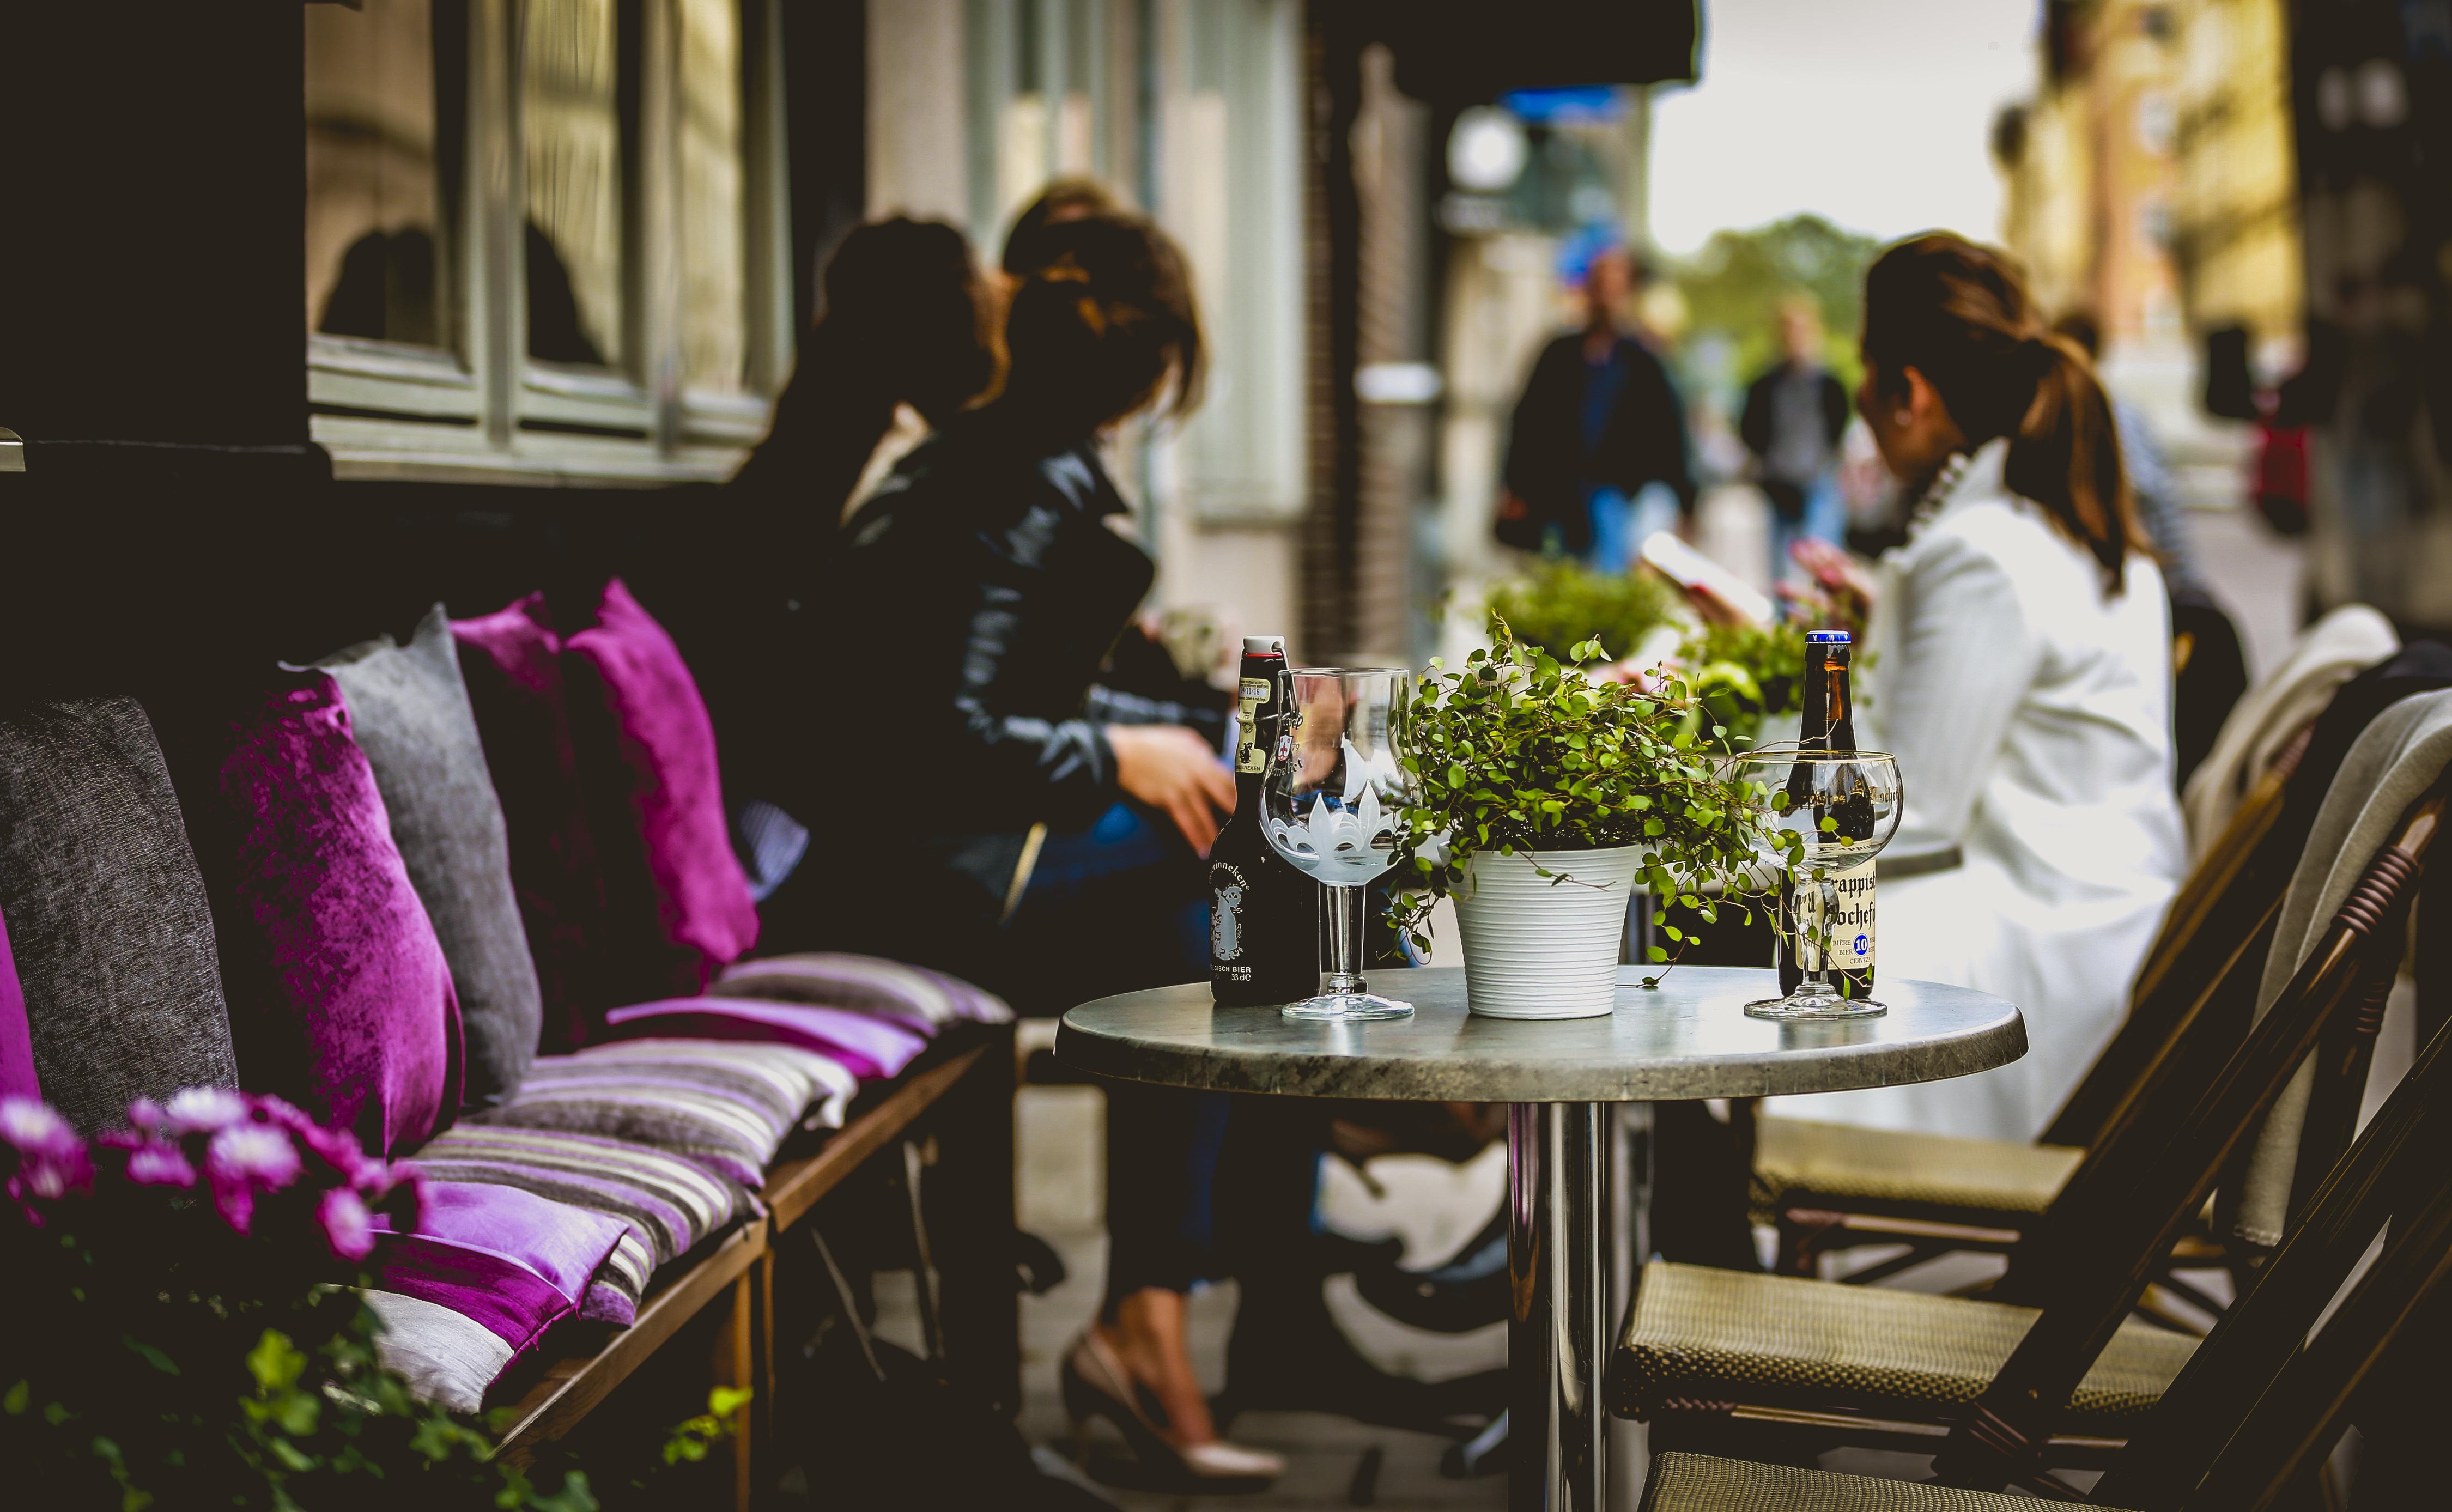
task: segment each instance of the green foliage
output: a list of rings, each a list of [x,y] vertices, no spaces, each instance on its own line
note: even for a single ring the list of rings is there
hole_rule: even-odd
[[[1691,632],[1676,655],[1699,708],[1689,716],[1689,730],[1699,741],[1730,751],[1750,749],[1763,721],[1801,710],[1805,644],[1803,625],[1784,622],[1764,626],[1705,625]],[[1706,724],[1726,726],[1732,734],[1715,741],[1709,738]]]
[[[1799,289],[1814,295],[1821,306],[1826,336],[1823,361],[1852,392],[1861,374],[1856,350],[1864,276],[1881,248],[1874,239],[1840,229],[1816,215],[1803,214],[1752,229],[1717,231],[1697,255],[1675,270],[1676,285],[1687,304],[1690,335],[1716,331],[1735,345],[1734,378],[1746,383],[1778,357],[1775,314],[1781,297]]]
[[[1653,573],[1643,571],[1604,575],[1569,559],[1550,559],[1536,563],[1526,577],[1494,584],[1487,598],[1487,611],[1509,624],[1524,643],[1539,646],[1577,646],[1591,641],[1616,647],[1620,655],[1631,654],[1648,633],[1677,617],[1678,596],[1674,588]]]
[[[1644,881],[1659,896],[1679,896],[1711,923],[1723,907],[1744,909],[1777,886],[1758,861],[1766,846],[1787,845],[1793,864],[1802,847],[1766,823],[1770,795],[1728,775],[1691,728],[1699,705],[1680,681],[1651,692],[1589,677],[1575,666],[1609,659],[1601,642],[1588,639],[1570,648],[1571,665],[1517,638],[1508,621],[1493,615],[1493,649],[1473,652],[1461,673],[1445,672],[1436,661],[1421,681],[1402,736],[1403,765],[1415,779],[1394,874],[1404,893],[1397,918],[1427,948],[1417,929],[1435,898],[1454,891],[1471,855],[1640,846]],[[1726,740],[1729,731],[1715,722],[1700,731],[1710,740]]]

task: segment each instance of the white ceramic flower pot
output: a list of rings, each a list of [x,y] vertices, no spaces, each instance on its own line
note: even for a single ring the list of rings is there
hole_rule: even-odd
[[[1466,879],[1454,897],[1473,1013],[1506,1018],[1541,1019],[1604,1016],[1612,1011],[1626,913],[1641,861],[1637,847],[1604,850],[1537,852],[1533,855],[1476,854],[1468,862]]]

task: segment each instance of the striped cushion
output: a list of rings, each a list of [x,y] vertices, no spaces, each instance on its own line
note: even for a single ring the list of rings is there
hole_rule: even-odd
[[[510,1187],[575,1208],[611,1215],[625,1222],[629,1231],[597,1277],[581,1310],[584,1318],[628,1325],[653,1273],[750,1210],[742,1188],[677,1155],[637,1144],[560,1130],[462,1124],[420,1149],[413,1162],[433,1180]]]
[[[1003,999],[946,973],[876,957],[841,952],[807,952],[741,961],[726,970],[708,991],[717,995],[760,998],[844,1008],[896,1019],[928,1031],[957,1022],[1004,1023],[1014,1016]]]
[[[662,999],[613,1010],[605,1017],[612,1034],[623,1039],[653,1036],[774,1043],[797,1046],[836,1060],[862,1080],[885,1080],[897,1076],[926,1048],[931,1030],[914,1027],[905,1020],[841,1008],[719,996]]]
[[[594,1134],[637,1143],[682,1156],[750,1190],[761,1186],[764,1168],[789,1131],[806,1116],[813,1127],[839,1127],[858,1082],[853,1073],[829,1057],[792,1046],[671,1039],[643,1039],[592,1047],[571,1055],[541,1058],[512,1099],[483,1116],[485,1125]]]

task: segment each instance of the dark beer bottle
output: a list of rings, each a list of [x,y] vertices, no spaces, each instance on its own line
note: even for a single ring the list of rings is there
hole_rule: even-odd
[[[1819,960],[1826,933],[1832,959],[1827,963],[1830,983],[1850,999],[1869,996],[1873,985],[1875,920],[1874,861],[1869,856],[1856,863],[1809,863],[1809,868],[1829,870],[1824,896],[1799,898],[1793,882],[1782,880],[1774,950],[1781,994],[1792,993],[1803,977],[1798,952],[1808,960]],[[1851,638],[1848,632],[1824,630],[1808,632],[1799,743],[1802,752],[1853,753],[1857,748],[1850,680]],[[1793,771],[1789,787],[1791,799],[1813,806],[1815,822],[1826,814],[1837,821],[1836,835],[1862,840],[1871,837],[1873,821],[1869,796],[1860,791],[1832,801],[1828,787],[1816,797],[1812,772],[1801,766]]]
[[[1211,910],[1211,982],[1216,1002],[1225,1005],[1281,1004],[1312,996],[1319,991],[1318,885],[1275,853],[1263,833],[1263,783],[1268,762],[1290,705],[1292,690],[1281,636],[1245,637],[1239,674],[1239,730],[1236,765],[1237,793],[1235,813],[1212,847],[1208,872]]]

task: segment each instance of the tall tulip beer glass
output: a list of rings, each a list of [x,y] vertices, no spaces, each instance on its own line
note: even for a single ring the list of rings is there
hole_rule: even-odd
[[[1764,830],[1764,864],[1785,869],[1792,843],[1802,848],[1792,877],[1782,878],[1777,922],[1784,959],[1793,961],[1798,978],[1788,996],[1747,1004],[1747,1015],[1775,1019],[1822,1019],[1875,1016],[1888,1010],[1867,994],[1874,965],[1874,859],[1896,832],[1904,795],[1896,760],[1886,753],[1768,749],[1737,759],[1737,775],[1753,785],[1769,806]]]
[[[1290,863],[1324,885],[1328,923],[1326,992],[1283,1009],[1288,1017],[1331,1021],[1382,1020],[1411,1014],[1412,1005],[1370,993],[1361,968],[1364,901],[1367,886],[1392,868],[1408,778],[1397,753],[1412,690],[1412,675],[1398,668],[1302,669],[1293,672],[1292,720],[1274,750],[1264,790],[1264,830],[1270,844]]]

